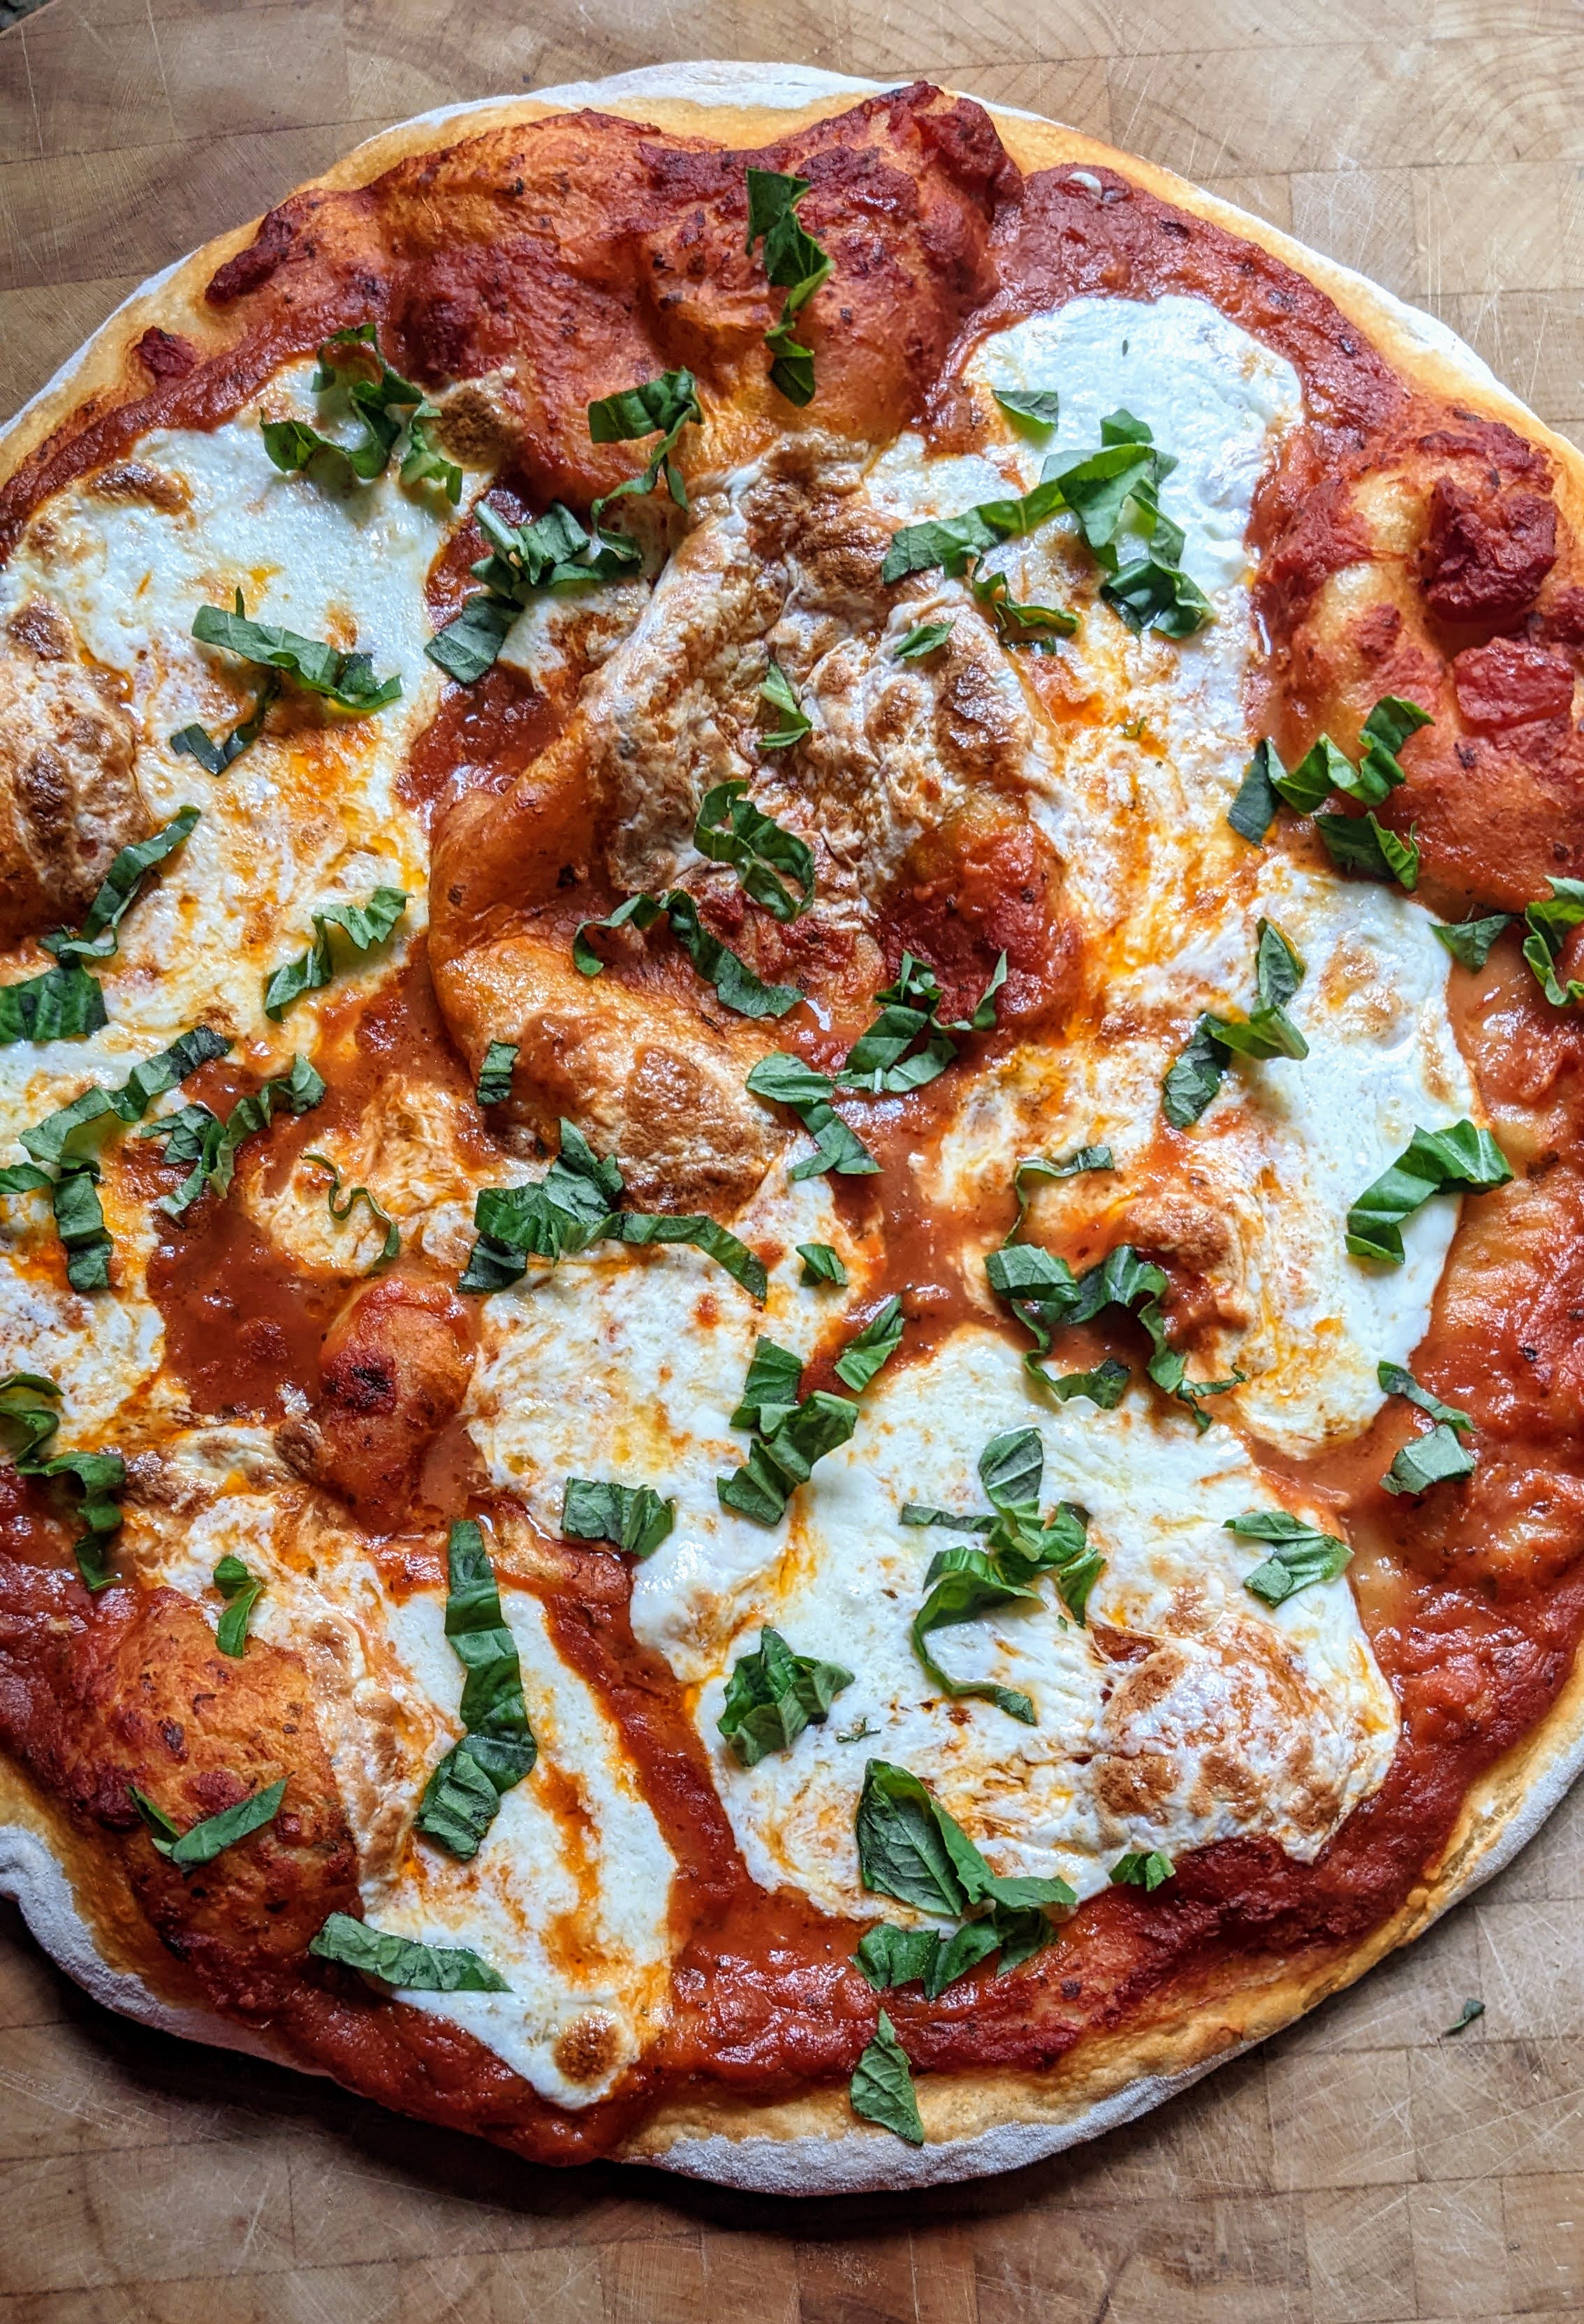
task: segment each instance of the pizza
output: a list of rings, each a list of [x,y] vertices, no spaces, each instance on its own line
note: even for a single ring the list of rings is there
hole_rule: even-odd
[[[925,2183],[1022,2163],[1125,2119],[1352,1979],[1502,1864],[1563,1792],[1584,1749],[1584,746],[1574,708],[1584,631],[1580,465],[1443,328],[1226,205],[1071,131],[922,84],[885,91],[793,69],[672,68],[410,122],[138,292],[8,429],[0,463],[0,1234],[3,1238],[0,1876],[56,1958],[118,2009],[282,2061],[548,2164],[611,2155],[787,2192]]]

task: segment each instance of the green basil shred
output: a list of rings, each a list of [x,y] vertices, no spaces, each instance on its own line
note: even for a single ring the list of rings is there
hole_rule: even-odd
[[[1185,1129],[1199,1119],[1219,1090],[1225,1073],[1236,1056],[1259,1061],[1279,1057],[1301,1060],[1308,1056],[1308,1044],[1286,1012],[1286,1003],[1295,996],[1307,970],[1297,949],[1275,923],[1262,918],[1257,924],[1256,959],[1257,1001],[1249,1011],[1230,1016],[1202,1012],[1185,1048],[1165,1077],[1162,1111],[1174,1128]]]
[[[796,1653],[778,1631],[768,1626],[762,1629],[759,1648],[739,1657],[731,1674],[718,1725],[741,1766],[751,1767],[770,1753],[788,1749],[809,1724],[824,1724],[834,1697],[852,1682],[853,1674],[842,1666]]]
[[[90,1593],[106,1587],[111,1579],[109,1545],[124,1522],[115,1497],[124,1487],[126,1471],[120,1454],[78,1451],[46,1456],[46,1449],[59,1428],[60,1387],[43,1376],[15,1371],[0,1381],[0,1434],[11,1443],[14,1466],[19,1475],[47,1479],[62,1478],[77,1485],[83,1497],[78,1515],[82,1529],[73,1547],[79,1575]]]
[[[403,487],[433,482],[454,506],[460,501],[463,470],[438,452],[429,432],[429,424],[442,416],[422,390],[392,370],[380,347],[376,323],[371,320],[336,331],[318,347],[318,366],[309,383],[315,394],[341,390],[352,414],[364,431],[360,441],[347,446],[294,420],[260,422],[265,450],[275,467],[289,473],[303,470],[323,456],[323,465],[339,477],[367,484],[383,473],[404,431],[408,443],[399,468]]]
[[[787,291],[779,320],[764,337],[772,359],[769,377],[786,400],[799,407],[808,405],[815,393],[815,355],[795,337],[796,318],[833,272],[833,262],[800,224],[796,211],[809,189],[809,181],[795,176],[750,168],[745,171],[748,203],[747,252],[751,255],[756,240],[763,239],[762,258],[768,282]]]
[[[246,617],[242,589],[236,588],[234,611],[204,604],[194,617],[191,634],[201,642],[218,646],[258,666],[282,670],[293,676],[308,690],[355,715],[368,715],[401,696],[401,681],[396,674],[382,681],[374,678],[372,656],[364,651],[342,652],[323,641],[311,640],[289,630],[259,623]]]
[[[815,860],[807,843],[784,828],[748,800],[746,781],[731,779],[711,787],[701,803],[693,835],[695,847],[710,860],[728,863],[735,870],[744,891],[781,923],[791,922],[811,903],[815,889]]]
[[[476,1953],[466,1948],[437,1948],[373,1929],[366,1922],[339,1912],[330,1914],[308,1948],[314,1956],[345,1965],[397,1990],[509,1992],[508,1982]]]
[[[597,1157],[574,1123],[561,1119],[561,1151],[541,1181],[529,1185],[482,1189],[475,1199],[474,1223],[480,1232],[458,1286],[463,1291],[493,1294],[521,1278],[530,1257],[547,1258],[552,1265],[603,1240],[636,1247],[655,1244],[691,1244],[719,1263],[757,1301],[762,1302],[769,1284],[762,1260],[728,1230],[706,1215],[650,1214],[622,1209],[625,1185],[615,1157]]]
[[[676,1501],[665,1499],[651,1488],[567,1477],[565,1482],[560,1531],[566,1538],[603,1541],[640,1562],[653,1554],[673,1530],[676,1517]]]
[[[163,1857],[184,1872],[210,1863],[226,1849],[256,1831],[275,1819],[289,1781],[284,1776],[263,1790],[181,1831],[171,1820],[134,1785],[128,1784],[129,1794],[151,1834],[153,1847]]]
[[[444,1628],[465,1674],[459,1714],[465,1733],[441,1759],[428,1778],[415,1821],[418,1829],[461,1860],[474,1858],[493,1821],[502,1796],[531,1771],[539,1754],[524,1702],[518,1650],[504,1619],[495,1576],[480,1526],[470,1519],[453,1523],[448,1536],[448,1586]]]
[[[234,1658],[243,1658],[252,1611],[265,1586],[263,1579],[252,1573],[241,1559],[229,1553],[219,1560],[213,1570],[212,1582],[226,1603],[216,1627],[216,1642],[219,1651]]]
[[[327,987],[336,972],[329,931],[333,927],[342,930],[355,953],[364,955],[387,940],[405,913],[407,899],[403,890],[382,885],[375,888],[363,905],[349,900],[334,904],[313,915],[315,941],[303,954],[272,972],[264,985],[263,1006],[265,1015],[277,1023],[298,1000],[309,992]]]
[[[1346,1216],[1346,1248],[1353,1255],[1395,1266],[1404,1263],[1401,1225],[1437,1193],[1484,1192],[1510,1181],[1514,1174],[1491,1133],[1466,1120],[1434,1132],[1417,1128],[1403,1155],[1358,1196]]]
[[[480,1067],[475,1095],[480,1109],[508,1102],[511,1093],[512,1082],[520,1045],[493,1039],[488,1046]]]
[[[174,1192],[161,1198],[155,1207],[172,1219],[180,1219],[208,1190],[224,1198],[233,1182],[236,1154],[247,1138],[271,1126],[278,1104],[298,1117],[321,1102],[326,1084],[307,1057],[298,1053],[288,1074],[267,1081],[257,1092],[240,1099],[223,1120],[206,1105],[195,1102],[143,1129],[142,1139],[164,1141],[161,1159],[168,1165],[186,1167],[189,1175]]]
[[[781,1018],[805,997],[796,987],[766,983],[732,951],[703,925],[695,899],[686,890],[673,889],[658,898],[641,891],[630,897],[605,918],[582,922],[574,933],[573,961],[581,973],[591,978],[603,973],[605,964],[591,941],[593,934],[613,931],[631,926],[641,933],[664,916],[675,938],[687,954],[698,973],[712,984],[723,1006],[750,1019]]]
[[[400,1231],[393,1218],[365,1185],[350,1186],[343,1200],[341,1173],[333,1160],[320,1151],[308,1151],[300,1158],[327,1171],[331,1182],[326,1196],[329,1217],[338,1224],[346,1222],[358,1203],[364,1203],[371,1217],[386,1230],[382,1248],[371,1272],[391,1264],[400,1254],[401,1246]]]
[[[1254,1509],[1226,1521],[1223,1528],[1236,1536],[1271,1544],[1271,1554],[1245,1577],[1245,1587],[1273,1608],[1301,1589],[1339,1578],[1350,1562],[1351,1551],[1346,1543],[1283,1509]]]
[[[861,2052],[849,2084],[850,2103],[855,2114],[918,2147],[926,2144],[926,2135],[919,2114],[910,2065],[886,2010],[879,2010],[875,2034]]]

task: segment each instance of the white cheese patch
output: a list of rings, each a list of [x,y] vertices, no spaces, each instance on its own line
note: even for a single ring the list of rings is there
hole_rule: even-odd
[[[177,1453],[185,1480],[223,1489],[172,1537],[147,1538],[147,1522],[134,1514],[127,1550],[218,1618],[211,1571],[222,1554],[235,1554],[267,1584],[251,1618],[255,1638],[304,1655],[315,1682],[315,1711],[359,1847],[366,1917],[378,1929],[438,1945],[471,1947],[508,1981],[502,1995],[403,1993],[403,1998],[465,2027],[553,2103],[576,2108],[600,2098],[660,2030],[668,1996],[671,1856],[636,1783],[617,1729],[585,1682],[557,1655],[539,1600],[524,1591],[503,1590],[502,1607],[520,1655],[526,1706],[540,1754],[534,1770],[508,1794],[476,1857],[464,1863],[410,1831],[428,1774],[458,1735],[464,1669],[444,1633],[444,1593],[421,1590],[392,1600],[356,1539],[295,1518],[265,1432],[207,1431]]]
[[[671,1857],[638,1786],[616,1727],[587,1686],[556,1655],[539,1600],[523,1591],[504,1591],[502,1604],[521,1662],[525,1702],[541,1757],[534,1770],[507,1794],[476,1858],[465,1864],[422,1842],[413,1845],[395,1882],[367,1902],[380,1928],[428,1943],[473,1948],[508,1980],[507,1995],[405,1993],[403,1998],[461,2024],[555,2103],[576,2108],[603,2097],[660,2031],[668,1998]],[[418,1593],[392,1611],[392,1632],[428,1698],[451,1711],[461,1697],[462,1668],[443,1633],[443,1601]],[[591,2070],[580,2057],[592,2045],[600,2062]]]
[[[879,1910],[860,1885],[852,1821],[869,1756],[902,1765],[927,1782],[1001,1872],[1061,1876],[1083,1896],[1101,1890],[1117,1857],[1133,1848],[1178,1855],[1223,1838],[1266,1835],[1304,1861],[1383,1776],[1396,1738],[1396,1706],[1375,1664],[1345,1582],[1305,1589],[1272,1611],[1241,1585],[1266,1552],[1223,1531],[1224,1521],[1274,1497],[1230,1431],[1195,1431],[1131,1396],[1113,1413],[1036,1401],[1003,1338],[965,1326],[927,1361],[876,1380],[852,1443],[820,1463],[797,1505],[777,1580],[700,1699],[698,1717],[744,1858],[764,1886],[792,1886],[832,1913]],[[913,1654],[909,1635],[930,1557],[952,1535],[899,1526],[896,1513],[907,1499],[967,1511],[984,1508],[976,1455],[1000,1430],[1037,1426],[1045,1448],[1043,1505],[1067,1499],[1090,1510],[1090,1540],[1108,1562],[1089,1601],[1088,1616],[1150,1650],[1149,1661],[1107,1661],[1045,1581],[1038,1607],[931,1634],[938,1661],[955,1677],[988,1678],[1031,1695],[1038,1723],[1029,1728],[981,1700],[944,1706]],[[841,1664],[854,1674],[825,1724],[743,1771],[715,1730],[730,1663],[757,1646],[759,1622],[778,1627],[796,1651]]]
[[[571,1475],[650,1487],[677,1505],[675,1530],[634,1575],[631,1623],[640,1641],[660,1651],[685,1682],[707,1677],[725,1639],[751,1609],[785,1552],[776,1532],[749,1526],[720,1508],[714,1480],[741,1463],[749,1439],[730,1425],[758,1333],[806,1356],[833,1309],[824,1297],[799,1288],[795,1241],[843,1242],[823,1180],[790,1186],[778,1169],[736,1228],[748,1238],[772,1232],[789,1253],[774,1273],[766,1306],[760,1310],[715,1263],[681,1246],[646,1262],[620,1249],[563,1261],[551,1275],[488,1302],[468,1409],[469,1425],[496,1486],[520,1497],[541,1526],[558,1533],[565,1480]],[[861,1296],[862,1267],[852,1254],[852,1287],[834,1296],[845,1304]]]
[[[394,465],[366,485],[340,482],[327,463],[290,476],[271,466],[260,435],[260,416],[323,420],[303,363],[282,372],[256,403],[212,430],[159,430],[140,441],[136,460],[186,491],[185,506],[97,492],[91,476],[51,498],[30,527],[0,581],[0,616],[37,593],[65,613],[92,659],[125,682],[138,740],[136,774],[153,814],[163,821],[189,802],[204,810],[193,836],[123,923],[120,955],[106,977],[112,1022],[98,1040],[111,1056],[124,1019],[169,1038],[201,1017],[263,1044],[274,1058],[312,1040],[318,1003],[299,1001],[277,1031],[262,1015],[263,978],[312,942],[314,909],[391,884],[410,893],[402,937],[424,923],[427,856],[419,826],[393,789],[410,742],[433,715],[442,678],[422,650],[432,631],[423,593],[428,571],[460,518],[442,497],[401,486]],[[239,586],[250,618],[372,655],[376,677],[399,676],[402,694],[384,709],[356,717],[323,706],[288,679],[263,735],[218,779],[169,747],[171,735],[195,721],[221,736],[249,714],[265,672],[190,636],[193,616],[205,603],[229,610]],[[0,1053],[0,1103],[15,1093],[16,1052]],[[71,1045],[61,1067],[79,1070],[94,1057],[86,1045]]]

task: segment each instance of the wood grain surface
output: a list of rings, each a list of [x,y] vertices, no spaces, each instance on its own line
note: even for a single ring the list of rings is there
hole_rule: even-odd
[[[322,2084],[150,2034],[95,2009],[36,1953],[7,1906],[0,1922],[0,2324],[1407,2324],[1407,2319],[1543,2324],[1584,2310],[1584,1795],[1578,1795],[1498,1882],[1349,1995],[1137,2126],[1027,2172],[924,2196],[778,2205],[636,2172],[539,2172],[473,2142],[401,2122]],[[891,79],[923,76],[1063,118],[1191,175],[1443,316],[1551,422],[1584,445],[1584,9],[1578,0],[56,0],[0,37],[0,409],[14,409],[146,274],[262,208],[382,124],[432,106],[687,55],[795,60]],[[1456,2038],[1444,2033],[1470,1997],[1486,2013]]]

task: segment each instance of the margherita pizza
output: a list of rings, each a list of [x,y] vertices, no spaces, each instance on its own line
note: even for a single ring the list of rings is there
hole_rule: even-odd
[[[46,1946],[119,2008],[283,2060],[548,2163],[612,2154],[788,2191],[955,2178],[1035,2157],[1126,2117],[1349,1980],[1505,1859],[1561,1794],[1583,1749],[1584,750],[1584,469],[1443,329],[1245,216],[1072,132],[920,85],[884,93],[793,70],[681,68],[410,123],[137,294],[12,427],[0,451],[1,1735],[6,1753],[0,1869]]]

